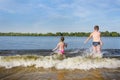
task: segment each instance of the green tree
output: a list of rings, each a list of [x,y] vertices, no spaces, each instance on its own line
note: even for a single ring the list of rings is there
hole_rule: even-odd
[[[113,37],[118,37],[120,35],[116,32],[112,32],[111,35]]]

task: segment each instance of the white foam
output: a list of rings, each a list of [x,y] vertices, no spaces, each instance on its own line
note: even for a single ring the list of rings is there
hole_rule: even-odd
[[[100,68],[116,68],[120,67],[120,60],[111,58],[112,59],[106,58],[89,58],[77,56],[78,57],[69,58],[62,60],[55,59],[55,60],[51,58],[53,57],[49,56],[45,56],[47,57],[40,56],[36,59],[31,59],[27,58],[29,59],[24,58],[22,58],[26,56],[13,56],[16,57],[20,57],[18,58],[8,58],[8,59],[3,56],[0,56],[0,67],[4,67],[8,69],[14,67],[20,66],[24,66],[25,67],[34,65],[37,69],[39,67],[48,68],[55,67],[57,69],[72,69],[70,70],[78,69],[82,69],[86,70]]]

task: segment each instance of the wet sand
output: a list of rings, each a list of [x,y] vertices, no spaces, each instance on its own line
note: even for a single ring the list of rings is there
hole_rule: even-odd
[[[15,67],[10,69],[0,68],[0,80],[120,80],[120,68],[116,69],[97,69],[85,70],[87,71],[83,70],[57,70],[53,68],[47,69],[40,68],[36,68],[33,66],[31,67]]]

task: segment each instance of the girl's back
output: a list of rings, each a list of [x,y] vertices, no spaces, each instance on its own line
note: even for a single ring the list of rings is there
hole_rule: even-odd
[[[59,50],[64,50],[64,46],[65,46],[64,42],[59,42]]]

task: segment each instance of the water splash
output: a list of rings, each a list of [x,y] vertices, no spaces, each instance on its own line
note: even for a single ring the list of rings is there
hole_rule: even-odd
[[[10,52],[8,50],[6,54],[4,51],[3,55],[1,52],[0,59],[0,67],[4,67],[8,69],[13,67],[22,66],[26,67],[30,66],[34,66],[36,68],[42,67],[45,68],[51,68],[53,67],[57,69],[68,69],[72,70],[77,69],[82,69],[86,70],[100,68],[119,68],[120,66],[120,60],[116,58],[117,59],[113,58],[102,58],[101,56],[104,54],[108,54],[113,55],[109,52],[113,52],[113,53],[117,51],[117,55],[119,53],[119,49],[118,51],[116,50],[111,50],[113,51],[107,50],[108,51],[103,51],[102,54],[96,54],[95,52],[94,56],[90,56],[93,55],[92,51],[92,47],[91,47],[87,49],[78,49],[72,50],[67,52],[67,54],[65,54],[67,58],[61,58],[61,56],[60,55],[55,53],[56,54],[50,55],[51,51],[49,52],[44,52],[44,51],[40,53],[38,53],[35,51],[37,53],[32,52],[28,54],[28,51],[25,55],[25,52],[20,52],[18,51],[14,53],[14,56],[12,51],[12,53],[8,53]],[[5,55],[8,54],[10,55]],[[45,54],[47,55],[42,55]],[[40,52],[39,50],[38,52]]]
[[[75,49],[70,52],[70,54],[78,54],[79,56],[86,57],[91,57],[96,58],[94,57],[102,58],[103,53],[95,53],[92,51],[92,47],[91,47],[87,49],[82,48],[84,49]]]
[[[4,67],[8,69],[14,67],[21,66],[26,67],[31,66],[35,66],[37,68],[41,67],[46,68],[50,68],[55,67],[57,69],[68,69],[72,70],[77,69],[81,69],[86,70],[100,68],[116,68],[120,67],[120,60],[118,59],[110,58],[112,59],[108,58],[98,58],[84,57],[80,56],[68,58],[62,60],[56,59],[58,58],[54,59],[53,56],[44,56],[28,55],[20,55],[18,56],[0,56],[0,67]]]

